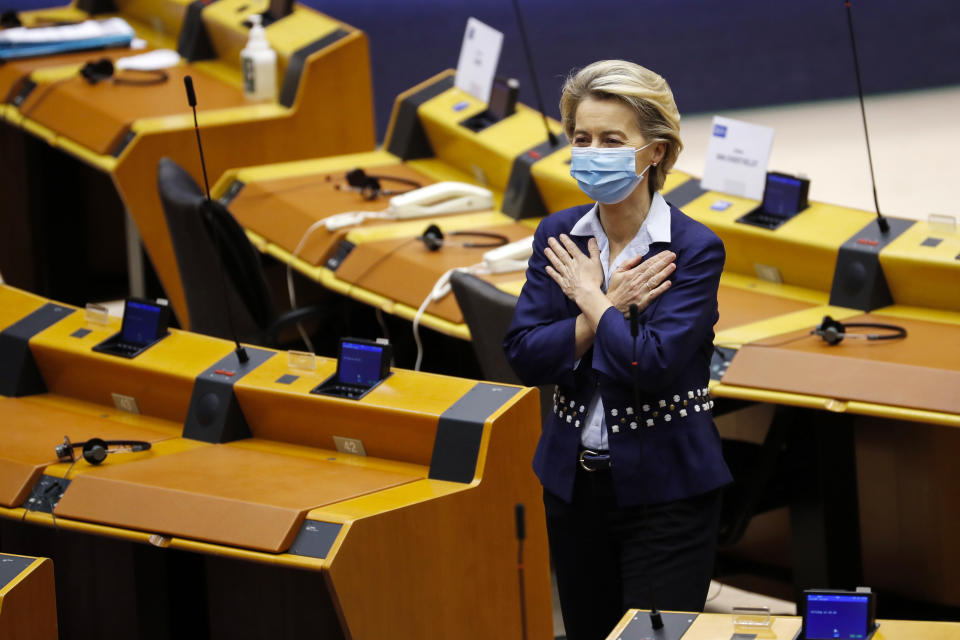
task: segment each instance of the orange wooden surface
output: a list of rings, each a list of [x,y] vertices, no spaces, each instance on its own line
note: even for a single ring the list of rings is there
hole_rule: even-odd
[[[956,458],[960,450],[960,429],[946,429],[939,425],[911,423],[871,417],[860,417],[855,421],[858,500],[860,510],[864,584],[920,600],[960,606],[960,582],[956,578],[960,562],[960,549],[956,543],[960,536],[960,476]]]
[[[337,213],[353,211],[382,211],[389,205],[389,196],[382,196],[374,200],[365,200],[360,193],[337,188],[347,186],[344,170],[337,172],[260,181],[246,185],[229,205],[230,211],[242,226],[259,234],[291,253],[295,250],[309,226],[318,220]],[[321,227],[312,232],[297,256],[312,265],[322,265],[334,251],[352,227],[331,231]],[[401,164],[364,168],[368,175],[394,176],[415,180],[423,187],[436,182],[421,173]],[[381,188],[393,190],[407,190],[414,187],[388,180],[381,180]],[[369,220],[363,226],[381,224],[385,221]]]
[[[729,638],[736,633],[740,633],[755,637],[759,640],[793,640],[802,626],[802,618],[794,616],[771,616],[770,628],[760,628],[748,626],[734,626],[734,615],[715,613],[689,614],[697,617],[683,636],[683,640],[718,640]],[[874,640],[953,640],[960,637],[960,623],[911,620],[882,620],[876,620],[879,626],[870,637]],[[639,637],[639,624],[637,630],[629,629],[635,617],[649,619],[646,611],[631,609],[626,613],[621,621],[608,636],[608,640],[616,640],[622,636],[626,638]]]
[[[46,68],[80,64],[105,58],[114,61],[119,58],[149,51],[148,49],[134,51],[127,47],[117,48],[96,50],[12,60],[7,61],[0,66],[0,95],[5,103],[10,102],[22,86],[24,81],[33,71]],[[45,91],[46,87],[40,86],[33,91]]]
[[[16,584],[8,585],[0,591],[0,638],[15,640],[58,640],[58,626],[53,561],[48,558],[39,558],[16,578]]]
[[[484,423],[473,481],[460,483],[426,478],[438,416],[476,385],[475,381],[401,370],[357,403],[304,394],[331,371],[334,361],[320,357],[316,370],[285,386],[274,383],[281,373],[292,373],[280,352],[236,383],[235,390],[252,432],[279,440],[249,439],[221,446],[171,437],[148,452],[110,457],[97,468],[80,462],[70,472],[71,485],[56,508],[57,524],[68,535],[113,536],[140,540],[153,533],[171,537],[170,546],[189,552],[231,556],[239,562],[281,563],[298,570],[321,571],[350,637],[445,637],[488,638],[520,625],[513,505],[523,502],[528,510],[525,555],[527,615],[531,638],[549,638],[551,624],[549,569],[541,491],[529,463],[539,434],[540,410],[536,389],[517,389]],[[148,379],[155,394],[178,406],[191,392],[181,382],[199,363],[206,343],[219,350],[224,341],[176,331],[184,339],[158,343],[149,363],[111,358],[109,367]],[[82,340],[69,336],[83,317],[63,320],[35,337],[68,375],[102,366]],[[285,554],[305,517],[344,525],[325,560]],[[7,402],[38,406],[38,416],[67,412],[76,422],[118,420],[111,408],[58,395],[46,394]],[[361,436],[371,458],[330,452],[329,439],[314,443],[313,433]],[[105,370],[91,375],[90,389],[100,397],[123,376]],[[166,436],[178,426],[152,417],[128,415],[128,426],[162,422]],[[54,524],[45,514],[29,514],[28,521],[37,526]],[[0,300],[16,301],[15,289],[0,286]],[[20,517],[19,510],[0,509],[5,517]],[[150,413],[165,411],[151,402]],[[422,460],[420,465],[394,456]],[[174,372],[179,362],[189,371]],[[24,430],[25,439],[38,431]]]
[[[75,477],[54,512],[59,516],[271,552],[280,552],[289,547],[306,512],[310,509],[412,481],[417,477],[398,473],[331,463],[225,445],[209,445],[160,456],[134,464],[106,465]]]
[[[529,464],[539,433],[539,400],[535,390],[523,390],[518,402],[496,417],[494,429],[487,429],[475,484],[471,489],[354,521],[330,567],[330,583],[352,638],[391,638],[413,640],[428,638],[486,639],[519,637],[521,628],[514,514],[514,504],[523,503],[526,509],[527,541],[524,547],[525,589],[529,638],[543,640],[553,637],[546,533],[541,490]],[[395,537],[400,532],[413,532],[412,539]]]
[[[346,25],[342,25],[350,34],[331,46],[311,55],[304,68],[294,106],[280,117],[246,119],[201,126],[206,164],[211,184],[229,168],[372,150],[375,144],[368,48],[365,34]],[[198,184],[203,184],[194,131],[191,126],[154,131],[137,136],[121,157],[113,175],[118,191],[135,221],[153,265],[182,327],[189,328],[183,287],[158,194],[156,182],[157,163],[162,156],[170,157],[190,172]],[[200,114],[209,107],[202,95],[198,96]]]
[[[792,299],[774,296],[720,284],[718,292],[719,319],[714,328],[715,332],[763,320],[813,307],[813,304]]]
[[[20,108],[20,114],[36,122],[98,154],[110,155],[126,133],[131,123],[138,119],[191,113],[185,94],[183,79],[187,74],[192,76],[198,99],[198,109],[211,110],[245,105],[246,101],[240,89],[224,82],[191,66],[177,66],[165,70],[169,77],[166,81],[155,85],[140,85],[120,84],[107,79],[94,85],[79,76],[57,84],[51,91],[45,83],[41,83],[28,97]],[[142,74],[135,74],[136,79],[142,79]]]
[[[844,323],[871,322],[903,326],[909,332],[906,339],[873,341],[848,339],[833,347],[806,329],[777,336],[746,345],[737,354],[722,380],[724,384],[760,388],[832,398],[960,414],[960,359],[954,340],[957,334],[955,325],[867,314],[846,319]],[[851,333],[888,333],[878,329],[850,329]]]
[[[144,351],[132,360],[93,351],[93,347],[119,330],[119,322],[107,327],[89,326],[81,313],[76,313],[30,339],[31,351],[50,392],[112,407],[113,392],[134,398],[142,413],[181,423],[185,420],[195,379],[201,373],[233,350],[232,342],[176,330]],[[71,336],[78,329],[87,329],[91,332],[80,338]]]
[[[96,416],[85,415],[40,404],[27,398],[9,398],[0,396],[0,413],[3,417],[0,427],[0,505],[11,507],[20,506],[46,466],[59,462],[53,449],[63,442],[64,436],[68,436],[72,442],[82,442],[90,438],[97,437],[107,440],[145,440],[153,442],[169,438],[171,434],[151,430]],[[75,449],[76,456],[80,458],[80,449]]]
[[[405,238],[366,242],[356,246],[336,271],[336,277],[357,287],[386,297],[417,309],[441,276],[449,269],[477,264],[489,248],[468,247],[459,246],[465,242],[491,242],[488,238],[467,235],[463,236],[448,235],[444,247],[438,251],[429,251],[417,236]],[[452,295],[448,295],[437,302],[433,302],[427,307],[426,312],[454,323],[463,323],[463,316]],[[479,228],[478,231],[502,234],[511,242],[530,236],[531,228],[518,223]],[[493,283],[517,281],[519,273],[507,273],[481,277]],[[434,221],[424,220],[423,230]],[[441,219],[439,226],[444,227]]]

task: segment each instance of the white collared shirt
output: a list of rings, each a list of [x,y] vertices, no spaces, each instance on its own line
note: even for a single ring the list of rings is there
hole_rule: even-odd
[[[671,213],[669,205],[658,192],[653,194],[650,208],[644,221],[632,240],[610,264],[610,243],[598,217],[598,204],[594,205],[572,228],[568,235],[592,236],[596,239],[600,252],[600,259],[604,274],[603,291],[607,290],[611,274],[623,263],[639,255],[646,255],[652,243],[659,242],[670,242]],[[609,449],[602,399],[599,392],[595,392],[587,410],[581,437],[581,443],[584,447],[598,451]],[[579,366],[579,359],[574,367]]]

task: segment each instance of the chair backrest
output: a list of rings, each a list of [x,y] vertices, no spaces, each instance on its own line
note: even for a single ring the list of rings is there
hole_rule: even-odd
[[[502,344],[510,325],[517,302],[517,297],[500,290],[491,284],[471,274],[456,271],[451,274],[451,287],[471,333],[472,343],[484,377],[489,381],[516,384],[522,384],[507,360]],[[552,409],[553,385],[540,386],[541,416],[546,416]]]
[[[474,349],[484,377],[490,381],[517,384],[522,384],[509,364],[503,350],[502,343],[511,322],[517,302],[516,297],[469,273],[454,271],[451,275],[450,283],[458,304],[470,331]]]
[[[239,225],[222,204],[206,200],[199,186],[185,170],[168,158],[161,158],[158,168],[158,188],[169,231],[186,300],[191,330],[213,336],[232,339],[231,318],[238,337],[241,341],[265,344],[265,331],[275,314],[257,254]],[[225,300],[229,298],[229,310]]]

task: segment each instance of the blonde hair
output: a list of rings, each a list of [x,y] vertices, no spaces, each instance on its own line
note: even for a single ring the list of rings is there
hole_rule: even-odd
[[[647,142],[662,142],[666,144],[665,156],[658,165],[649,169],[648,182],[651,195],[662,187],[666,176],[676,161],[682,148],[679,132],[680,115],[671,90],[665,79],[642,66],[624,60],[606,60],[597,62],[570,73],[564,84],[560,105],[563,129],[569,140],[573,139],[576,111],[581,101],[588,97],[596,99],[616,99],[628,106],[635,112],[638,127]]]

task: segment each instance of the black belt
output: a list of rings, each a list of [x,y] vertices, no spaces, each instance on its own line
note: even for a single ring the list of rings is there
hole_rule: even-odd
[[[579,464],[582,469],[588,472],[605,471],[609,471],[612,465],[611,457],[608,451],[596,451],[589,449],[581,448],[578,459]]]

